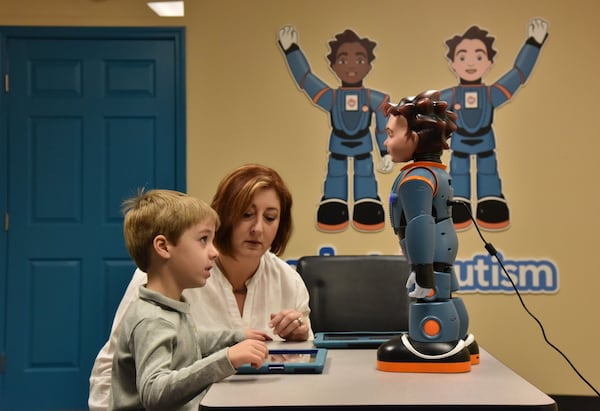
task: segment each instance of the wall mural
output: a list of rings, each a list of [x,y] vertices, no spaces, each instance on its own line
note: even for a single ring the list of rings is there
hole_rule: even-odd
[[[279,45],[296,85],[311,99],[312,103],[330,115],[329,155],[322,197],[316,213],[317,229],[323,232],[336,233],[344,231],[350,224],[359,232],[376,232],[385,229],[385,208],[379,197],[373,159],[373,133],[379,160],[377,172],[386,173],[392,172],[393,164],[383,144],[387,119],[382,107],[390,100],[388,93],[366,88],[362,82],[371,71],[376,43],[366,37],[362,38],[349,29],[335,35],[329,43],[330,51],[327,56],[331,68],[341,85],[333,89],[312,73],[308,60],[300,48],[296,28],[289,25],[281,28],[278,34]],[[471,215],[474,206],[476,222],[481,229],[489,231],[502,231],[510,228],[510,213],[499,176],[493,124],[495,109],[508,102],[530,77],[548,35],[548,22],[541,18],[533,18],[528,22],[526,39],[515,60],[513,67],[490,86],[482,81],[493,65],[497,51],[492,47],[495,39],[485,30],[474,24],[461,35],[455,35],[445,41],[449,66],[459,81],[458,85],[442,89],[440,96],[458,116],[456,123],[458,127],[450,140],[450,172],[456,202],[452,211],[454,227],[458,231],[466,231],[472,226]],[[514,293],[512,286],[493,257],[482,251],[465,260],[456,259],[454,268],[462,293]],[[500,249],[498,256],[521,293],[550,294],[559,291],[559,270],[555,262],[547,258],[505,259]],[[351,218],[349,211],[349,160],[353,161],[352,187],[353,191],[353,210]],[[317,255],[336,255],[335,245],[321,245],[317,251]],[[471,187],[472,159],[476,189],[474,194]],[[290,258],[287,262],[294,267],[298,259]],[[371,132],[373,117],[376,124]]]
[[[366,38],[362,38],[350,29],[336,35],[334,40],[329,42],[330,52],[327,57],[331,68],[342,84],[333,89],[312,73],[307,59],[298,44],[298,34],[293,26],[284,26],[279,33],[279,44],[284,53],[288,67],[297,85],[311,100],[315,105],[330,114],[329,156],[322,197],[317,212],[316,223],[319,230],[332,233],[344,231],[349,226],[349,158],[353,161],[352,189],[353,193],[352,227],[360,232],[376,232],[384,229],[386,221],[384,207],[378,195],[378,184],[374,173],[371,122],[375,117],[375,139],[380,160],[378,171],[386,174],[392,170],[393,164],[383,145],[386,135],[384,130],[387,120],[382,108],[389,99],[388,94],[364,87],[363,81],[372,68],[376,43]]]

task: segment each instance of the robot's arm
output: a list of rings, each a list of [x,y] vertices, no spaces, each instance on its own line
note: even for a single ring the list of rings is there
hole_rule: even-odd
[[[417,169],[412,172],[402,183],[399,187],[399,196],[403,206],[403,210],[407,223],[405,231],[404,246],[410,262],[414,276],[415,285],[427,290],[427,295],[434,286],[434,277],[433,266],[435,250],[435,220],[431,213],[436,182],[432,173],[425,169]]]
[[[405,244],[407,251],[411,258],[411,269],[415,276],[415,281],[418,286],[425,289],[431,289],[435,286],[433,265],[435,241],[435,225],[434,218],[429,214],[422,214],[407,221],[406,240]]]

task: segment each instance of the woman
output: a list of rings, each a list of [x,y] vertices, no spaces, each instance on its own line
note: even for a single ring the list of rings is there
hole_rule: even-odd
[[[271,168],[256,164],[248,164],[238,168],[224,178],[220,183],[211,205],[219,215],[221,224],[216,234],[215,244],[220,254],[205,287],[186,290],[182,293],[190,304],[191,314],[198,328],[212,329],[219,328],[245,329],[249,328],[265,331],[274,339],[301,341],[313,338],[309,317],[309,296],[303,281],[296,271],[277,256],[284,252],[292,232],[291,194],[278,173]],[[109,339],[97,356],[90,378],[90,394],[88,402],[90,410],[103,410],[108,407],[111,384],[112,361],[120,323],[130,303],[137,298],[139,286],[146,283],[146,274],[137,269],[117,310]]]

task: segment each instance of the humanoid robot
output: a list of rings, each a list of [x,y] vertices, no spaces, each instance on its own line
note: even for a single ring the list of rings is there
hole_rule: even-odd
[[[377,368],[383,371],[402,372],[436,372],[449,373],[470,371],[471,365],[479,363],[479,349],[473,336],[468,333],[468,315],[463,300],[451,294],[459,288],[453,266],[457,253],[458,241],[452,219],[453,191],[450,177],[441,159],[443,150],[449,148],[447,140],[456,129],[456,114],[447,110],[447,103],[439,100],[440,92],[431,90],[401,100],[397,106],[387,104],[386,111],[390,116],[386,129],[388,136],[384,143],[394,163],[411,162],[402,168],[391,189],[390,212],[392,226],[399,239],[401,247],[411,266],[411,273],[406,286],[410,296],[417,299],[410,304],[409,331],[388,341],[380,346],[377,353]]]

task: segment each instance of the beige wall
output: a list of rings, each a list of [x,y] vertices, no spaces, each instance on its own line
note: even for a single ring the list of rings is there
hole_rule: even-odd
[[[600,3],[593,0],[526,0],[430,2],[379,0],[362,1],[352,0],[186,0],[186,18],[159,19],[139,0],[0,0],[0,25],[186,26],[187,72],[188,192],[210,201],[219,178],[239,164],[251,161],[271,165],[280,171],[294,192],[296,229],[285,259],[316,253],[321,245],[335,245],[338,254],[398,253],[397,242],[389,227],[377,234],[359,234],[351,229],[336,235],[320,233],[314,227],[314,213],[321,194],[326,162],[329,125],[327,114],[314,107],[295,86],[276,42],[277,31],[283,24],[294,24],[299,32],[299,42],[311,62],[314,72],[333,87],[338,83],[326,64],[327,44],[333,35],[348,27],[378,42],[374,67],[364,84],[391,94],[393,100],[431,88],[446,88],[457,81],[446,65],[444,40],[476,23],[496,37],[497,62],[485,79],[490,84],[510,68],[525,38],[528,19],[539,16],[550,21],[550,35],[528,84],[517,93],[513,101],[496,111],[495,122],[500,173],[511,210],[512,227],[506,232],[484,234],[508,259],[547,258],[559,265],[560,291],[553,295],[524,295],[525,304],[543,321],[549,339],[560,348],[591,383],[600,388],[600,371],[596,350],[600,336],[597,303],[600,277],[597,272],[596,238],[600,225],[596,215],[600,198],[593,170],[600,147],[597,133],[600,60],[598,53]],[[545,344],[537,324],[524,311],[515,295],[465,294],[465,299],[471,318],[471,328],[482,346],[543,391],[555,394],[593,394],[555,351]],[[474,229],[459,234],[461,259],[485,252]],[[395,174],[378,176],[382,198],[386,198]]]

